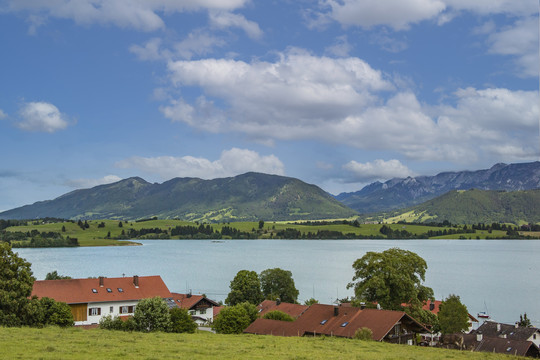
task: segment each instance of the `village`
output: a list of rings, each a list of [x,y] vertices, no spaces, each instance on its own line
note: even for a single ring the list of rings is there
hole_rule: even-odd
[[[257,318],[244,329],[242,333],[249,334],[294,337],[324,336],[350,338],[359,338],[357,335],[367,331],[371,340],[396,344],[423,346],[432,346],[476,352],[487,352],[540,358],[540,332],[538,328],[517,324],[503,324],[487,319],[481,324],[477,317],[468,314],[469,328],[463,332],[443,335],[439,332],[435,332],[403,311],[384,310],[378,306],[373,308],[363,305],[356,307],[349,303],[317,304],[306,305],[267,299],[257,305]],[[227,307],[203,295],[172,293],[160,276],[134,276],[129,277],[76,279],[36,280],[33,285],[32,296],[39,298],[50,298],[68,305],[73,316],[74,326],[86,328],[98,328],[106,316],[126,320],[134,314],[140,300],[155,298],[162,299],[170,309],[175,308],[186,309],[200,330],[213,331],[212,327],[221,312]],[[441,301],[427,301],[422,307],[436,316],[439,312]],[[284,313],[294,321],[275,320],[266,315],[274,312]]]

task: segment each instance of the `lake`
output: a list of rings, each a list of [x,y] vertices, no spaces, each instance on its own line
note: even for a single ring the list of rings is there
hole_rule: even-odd
[[[495,321],[514,324],[525,311],[535,327],[540,327],[540,260],[540,241],[532,240],[225,240],[221,242],[206,240],[138,240],[143,246],[26,249],[13,249],[32,264],[32,270],[36,279],[43,279],[47,273],[56,270],[60,274],[78,278],[104,276],[108,277],[161,275],[171,292],[203,293],[214,300],[224,300],[229,292],[229,284],[239,270],[245,269],[260,272],[265,269],[278,267],[292,272],[299,295],[300,302],[313,297],[324,303],[332,303],[335,299],[353,295],[353,291],[345,288],[353,277],[352,263],[369,251],[381,251],[394,247],[413,251],[425,259],[428,265],[425,284],[434,289],[436,299],[443,299],[450,294],[458,294],[473,316],[482,311],[488,311]]]

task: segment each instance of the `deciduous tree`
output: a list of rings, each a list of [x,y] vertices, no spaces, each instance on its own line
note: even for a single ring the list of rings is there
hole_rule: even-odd
[[[171,320],[168,306],[162,298],[156,297],[140,300],[136,306],[133,318],[136,325],[136,329],[143,332],[162,331],[168,331],[171,325]]]
[[[285,270],[278,268],[274,268],[262,271],[260,277],[262,291],[263,295],[266,299],[275,300],[279,298],[282,302],[296,303],[299,292],[295,286],[291,271]]]
[[[255,271],[241,270],[236,274],[235,278],[231,281],[230,286],[231,290],[225,301],[227,304],[232,306],[244,302],[248,302],[256,305],[260,303],[263,299],[259,277]]]
[[[243,304],[238,304],[238,305],[226,307],[221,310],[219,314],[214,321],[214,329],[217,333],[226,334],[237,334],[241,333],[250,325],[253,320]]]
[[[171,332],[180,333],[194,333],[197,328],[197,324],[193,320],[187,309],[177,308],[170,309],[171,329],[170,327]]]
[[[402,310],[402,304],[418,305],[433,298],[433,289],[422,285],[427,267],[426,261],[413,252],[396,248],[392,248],[382,252],[368,252],[361,258],[356,260],[353,265],[355,272],[352,282],[348,284],[347,288],[354,288],[357,299],[369,302],[378,302],[384,309],[393,310]]]
[[[444,334],[448,334],[461,332],[469,328],[469,322],[468,311],[465,305],[461,303],[459,296],[453,294],[440,303],[438,315],[441,331]]]

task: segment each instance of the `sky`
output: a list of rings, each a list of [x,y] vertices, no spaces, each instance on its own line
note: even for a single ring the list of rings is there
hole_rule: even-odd
[[[159,183],[175,177],[222,178],[253,171],[295,177],[334,194],[356,191],[371,182],[450,171],[486,169],[497,163],[534,162],[540,158],[539,111],[539,1],[533,0],[59,0],[0,0],[0,211],[40,201],[49,200],[76,189],[86,188],[135,176]]]

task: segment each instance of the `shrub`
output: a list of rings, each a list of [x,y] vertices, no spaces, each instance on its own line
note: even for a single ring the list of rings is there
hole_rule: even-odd
[[[186,309],[174,308],[170,310],[171,327],[169,331],[177,333],[194,333],[197,328],[197,324],[195,323]]]
[[[277,310],[273,311],[271,311],[267,313],[263,316],[263,318],[268,319],[284,321],[290,321],[290,322],[294,321],[294,318],[291,316],[281,311]]]
[[[356,330],[355,334],[354,335],[354,339],[363,340],[365,341],[372,340],[373,333],[372,330],[366,327],[362,327],[362,328]]]

